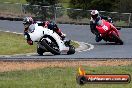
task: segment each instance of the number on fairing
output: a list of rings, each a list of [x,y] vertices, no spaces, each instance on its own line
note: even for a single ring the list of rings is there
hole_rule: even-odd
[[[108,30],[108,27],[104,25],[102,28],[106,31]]]

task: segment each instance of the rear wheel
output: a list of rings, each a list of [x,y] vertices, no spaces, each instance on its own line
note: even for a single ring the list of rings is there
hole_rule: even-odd
[[[119,38],[120,37],[116,35],[115,32],[112,32],[112,35],[116,44],[124,45],[122,44],[124,44],[123,41]]]
[[[55,40],[48,38],[52,41],[50,42],[49,42],[45,39],[42,40],[42,46],[43,44],[45,48],[50,52],[55,55],[60,55],[60,51],[58,46],[56,42],[55,41]]]

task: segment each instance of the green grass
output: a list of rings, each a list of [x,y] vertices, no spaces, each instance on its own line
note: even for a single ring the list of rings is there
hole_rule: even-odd
[[[27,3],[26,0],[0,0],[0,2],[5,2],[18,3]]]
[[[124,21],[116,21],[114,24],[118,26],[129,26],[127,25],[129,24]]]
[[[68,8],[69,6],[69,4],[70,0],[59,0],[59,4],[61,4],[64,8]]]
[[[29,53],[36,52],[36,45],[35,44],[32,46],[28,45],[26,42],[26,40],[25,40],[23,35],[10,33],[2,32],[0,32],[0,40],[1,38],[0,44],[1,48],[0,46],[0,55],[4,55],[2,54],[6,55],[15,54],[25,53]]]
[[[69,7],[69,3],[60,3],[64,8],[68,8]]]
[[[78,71],[78,68],[76,67],[54,67],[52,68],[47,68],[32,70],[28,71],[22,70],[24,71],[20,71],[2,72],[0,74],[0,88],[130,88],[132,87],[132,83],[126,84],[86,84],[82,86],[76,83],[76,75]],[[109,73],[118,74],[128,74],[132,75],[132,66],[120,66],[108,67],[105,66],[101,67],[85,67],[85,71],[86,69],[87,73],[102,74],[111,74]]]
[[[69,3],[71,1],[69,0],[59,0],[59,2],[64,3]]]
[[[0,0],[0,2],[5,2],[18,3],[26,3],[28,1],[24,0]],[[69,3],[70,0],[59,0],[59,2],[64,3]]]

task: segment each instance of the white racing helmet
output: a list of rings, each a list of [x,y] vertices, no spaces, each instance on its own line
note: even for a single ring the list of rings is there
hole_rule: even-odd
[[[99,12],[96,10],[92,10],[91,12],[91,16],[94,20],[95,19],[99,16]]]

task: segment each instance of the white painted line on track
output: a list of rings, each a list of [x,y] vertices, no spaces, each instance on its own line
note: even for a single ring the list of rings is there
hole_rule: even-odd
[[[80,44],[79,48],[76,49],[78,53],[79,52],[89,51],[93,49],[94,49],[94,45],[88,43],[75,41],[76,42]],[[77,50],[80,49],[82,50]]]
[[[13,32],[9,31],[5,31],[1,30],[0,31],[10,33],[18,34],[22,34],[24,33]]]

